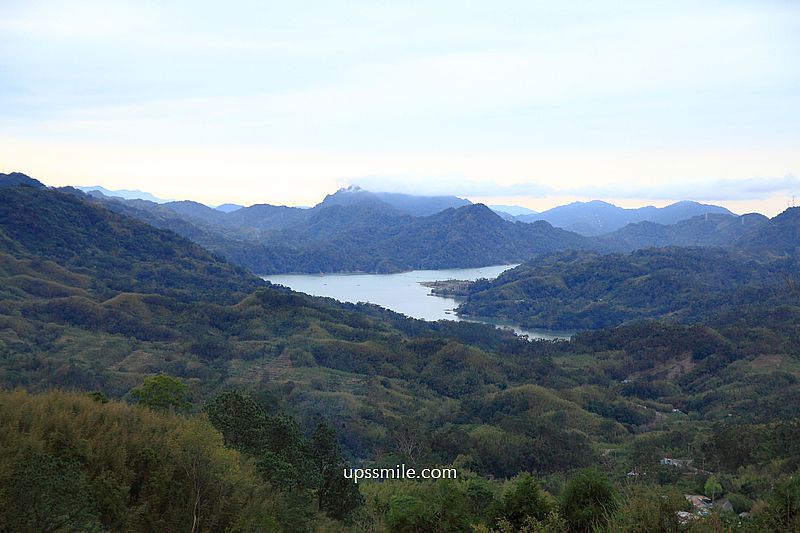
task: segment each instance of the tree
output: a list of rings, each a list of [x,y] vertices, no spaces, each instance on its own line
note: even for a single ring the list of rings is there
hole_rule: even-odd
[[[704,485],[704,491],[705,495],[711,497],[713,503],[716,495],[722,492],[722,487],[717,478],[713,475],[709,476]]]
[[[615,490],[611,484],[597,469],[590,467],[580,471],[568,481],[562,494],[561,501],[563,513],[569,524],[571,531],[584,532],[589,532],[596,528],[600,528],[604,526],[608,516],[615,510],[617,506]]]
[[[638,485],[628,489],[621,500],[620,506],[610,519],[608,526],[609,531],[624,533],[634,533],[656,531],[667,533],[676,533],[684,529],[678,518],[677,512],[688,510],[689,504],[682,494],[674,488],[663,488],[656,486]]]
[[[460,484],[452,480],[441,479],[430,485],[422,494],[426,499],[428,506],[428,512],[436,526],[429,530],[439,533],[455,533],[469,530],[470,522],[470,514],[469,501],[465,492]]]
[[[320,483],[308,441],[304,438],[294,418],[281,414],[273,417],[268,416],[259,403],[236,390],[219,394],[205,405],[204,409],[214,427],[222,434],[226,444],[254,458],[260,476],[280,491],[276,512],[278,521],[289,531],[305,531],[314,514],[312,503],[313,491],[319,487]]]
[[[350,513],[363,504],[363,498],[356,485],[343,476],[343,472],[346,466],[334,430],[326,422],[319,422],[311,438],[311,447],[312,455],[319,473],[319,486],[317,492],[319,509],[332,518],[340,520],[347,518]]]
[[[770,532],[800,531],[800,475],[795,475],[777,483],[772,491],[765,507],[755,512],[755,522],[759,531]]]
[[[529,473],[522,473],[504,493],[499,503],[499,508],[496,514],[496,519],[505,518],[514,528],[518,529],[522,527],[528,517],[532,517],[538,520],[543,520],[553,508],[546,495]]]
[[[386,519],[389,530],[393,533],[414,533],[431,530],[433,526],[431,518],[428,515],[426,507],[422,500],[416,497],[409,495],[399,495],[390,497],[388,513]]]
[[[160,374],[145,379],[142,385],[131,390],[131,397],[139,404],[157,411],[172,411],[180,413],[187,413],[191,407],[188,397],[188,386],[179,379],[164,374]]]
[[[212,425],[221,432],[225,440],[225,444],[238,450],[253,455],[258,454],[263,448],[265,444],[265,426],[267,415],[258,403],[237,391],[230,391],[219,394],[207,403],[204,408]]]
[[[519,528],[515,526],[505,518],[498,520],[495,528],[490,528],[484,525],[477,525],[473,527],[474,533],[567,533],[569,530],[567,522],[557,511],[553,510],[543,520],[539,520],[531,516],[527,517],[524,522]]]

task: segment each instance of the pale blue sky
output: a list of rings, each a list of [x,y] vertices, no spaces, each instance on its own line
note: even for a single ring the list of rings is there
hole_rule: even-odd
[[[516,203],[539,209],[571,199],[604,198],[623,204],[657,203],[692,197],[724,203],[737,210],[779,211],[793,192],[800,195],[800,60],[800,1],[535,2],[411,2],[118,1],[2,0],[0,4],[0,167],[27,172],[50,184],[101,184],[111,188],[139,188],[164,197],[220,202],[312,204],[337,186],[355,182],[369,188],[466,195],[477,201]]]

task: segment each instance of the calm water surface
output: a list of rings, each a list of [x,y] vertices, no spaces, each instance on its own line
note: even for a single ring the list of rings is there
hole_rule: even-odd
[[[461,320],[453,310],[459,305],[455,299],[432,296],[429,288],[422,286],[419,282],[455,279],[462,280],[473,280],[481,278],[495,278],[502,272],[516,266],[512,264],[467,269],[419,270],[394,274],[291,274],[262,276],[265,280],[289,287],[294,290],[316,296],[331,297],[344,302],[368,302],[376,304],[411,317],[433,321],[442,319]],[[569,334],[520,329],[512,325],[491,320],[469,318],[470,321],[483,322],[512,329],[520,334],[527,334],[532,338],[569,338]]]

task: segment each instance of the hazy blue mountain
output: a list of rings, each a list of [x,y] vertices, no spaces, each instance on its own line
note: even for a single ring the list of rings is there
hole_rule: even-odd
[[[232,228],[259,230],[283,229],[299,223],[306,218],[309,210],[296,207],[278,206],[267,204],[255,204],[250,206],[227,213],[222,222],[225,227]]]
[[[509,221],[516,221],[516,217],[507,212],[498,210],[492,209],[492,211],[503,219]]]
[[[369,204],[376,208],[393,209],[400,213],[416,216],[425,216],[437,213],[446,209],[461,207],[472,203],[468,200],[452,196],[420,196],[397,193],[377,192],[368,191],[356,186],[350,186],[325,197],[319,206]]]
[[[587,202],[578,202],[556,207],[535,215],[525,215],[517,217],[518,221],[529,222],[537,220],[546,220],[554,226],[563,228],[587,236],[599,235],[617,230],[628,224],[647,221],[665,224],[672,224],[689,218],[707,213],[734,215],[730,211],[722,207],[689,201],[681,201],[662,208],[650,206],[634,209],[622,208],[601,200],[594,200]]]
[[[98,191],[104,195],[110,197],[116,197],[128,200],[137,199],[145,200],[160,204],[169,202],[170,200],[161,199],[147,192],[139,190],[130,190],[126,189],[114,190],[110,190],[98,185],[96,186],[75,186],[75,188],[84,192]]]
[[[183,216],[200,220],[209,223],[219,223],[225,217],[225,213],[197,202],[186,200],[163,203],[162,206],[178,214]]]
[[[552,225],[545,221],[522,224],[509,220],[481,204],[469,204],[443,210],[427,216],[413,216],[397,207],[420,209],[426,198],[407,195],[381,195],[352,187],[337,191],[311,209],[263,204],[244,207],[227,213],[193,201],[168,202],[161,204],[139,199],[110,198],[97,191],[91,193],[96,201],[113,211],[138,218],[157,227],[171,230],[259,274],[295,272],[395,272],[412,269],[469,267],[523,261],[550,252],[564,250],[590,250],[601,253],[626,252],[647,247],[680,246],[731,246],[768,219],[758,214],[747,215],[743,219],[732,215],[712,214],[696,217],[671,225],[648,222],[631,224],[598,238],[591,238]],[[598,208],[608,212],[638,213],[649,212],[651,217],[682,216],[701,205],[685,201],[663,209],[622,210],[609,204],[596,202]],[[381,198],[387,198],[396,205],[391,205]]]
[[[0,173],[0,188],[7,187],[11,187],[21,185],[37,188],[45,188],[45,185],[38,181],[22,173],[17,172],[13,172],[8,174]]]
[[[223,212],[228,213],[238,210],[243,208],[244,206],[236,204],[230,203],[226,203],[217,206],[216,209]]]
[[[680,201],[661,208],[657,208],[650,206],[643,208],[643,213],[646,213],[647,220],[663,224],[673,224],[677,222],[708,213],[711,214],[720,214],[735,215],[731,211],[723,207],[709,204],[705,204],[692,201]]]
[[[512,219],[519,216],[528,215],[535,215],[539,212],[523,207],[514,205],[489,205],[487,206],[503,218],[510,217]]]

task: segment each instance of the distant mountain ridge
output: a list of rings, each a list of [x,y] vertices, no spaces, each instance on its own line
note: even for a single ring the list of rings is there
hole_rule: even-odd
[[[158,227],[170,229],[259,274],[294,272],[393,272],[428,268],[473,267],[522,261],[537,254],[568,248],[588,249],[592,245],[585,237],[553,227],[545,222],[522,224],[506,221],[481,203],[449,208],[428,216],[415,216],[405,213],[374,196],[355,193],[365,201],[339,202],[341,198],[325,201],[310,209],[259,204],[225,213],[194,202],[172,202],[160,205],[139,200],[96,199],[109,209],[139,218]]]
[[[227,213],[229,213],[245,207],[242,205],[230,203],[227,203],[216,206],[215,209]]]
[[[545,220],[554,226],[559,227],[587,236],[594,236],[612,232],[632,223],[651,222],[670,225],[699,215],[712,214],[722,214],[733,215],[734,213],[723,207],[690,201],[680,201],[662,208],[649,206],[633,209],[622,208],[600,200],[586,202],[577,202],[552,208],[535,215],[521,215],[514,219],[523,222],[532,222],[536,220]]]
[[[544,220],[522,223],[517,220],[532,215],[510,216],[456,197],[423,197],[390,193],[373,193],[354,186],[332,193],[313,208],[304,208],[258,204],[225,211],[192,201],[172,201],[159,204],[148,200],[110,197],[95,189],[87,194],[71,187],[62,190],[94,201],[113,211],[137,218],[157,227],[171,230],[258,274],[337,272],[397,272],[406,270],[469,267],[526,261],[543,254],[567,250],[580,250],[604,253],[624,253],[641,248],[671,246],[734,246],[739,239],[767,221],[766,217],[755,214],[737,217],[723,209],[691,202],[681,202],[662,209],[625,210],[601,201],[562,207],[580,211],[588,207],[628,216],[646,216],[666,220],[699,210],[716,209],[724,213],[708,213],[673,224],[638,222],[599,236],[590,237],[558,227]],[[39,183],[23,174],[5,181]]]
[[[9,187],[13,187],[21,185],[37,188],[45,188],[45,185],[31,177],[19,172],[13,172],[8,174],[0,173],[0,188]]]
[[[519,206],[513,205],[488,205],[489,208],[498,213],[505,213],[514,217],[525,215],[534,215],[539,213],[534,210],[527,208]]]
[[[226,213],[192,201],[172,202],[159,205],[140,200],[118,202],[104,200],[106,207],[140,218],[159,227],[171,229],[240,265],[260,274],[335,272],[396,272],[404,270],[470,267],[525,261],[542,254],[563,250],[590,250],[603,253],[624,252],[650,247],[675,246],[730,246],[746,232],[768,219],[760,215],[747,215],[744,226],[739,217],[727,214],[703,215],[671,225],[648,222],[632,224],[598,237],[589,237],[554,226],[543,220],[525,223],[508,220],[482,204],[468,204],[424,216],[411,215],[386,202],[377,194],[355,188],[339,190],[311,209],[258,204]],[[665,211],[672,213],[696,207],[683,203]]]
[[[137,199],[150,201],[158,204],[169,202],[170,200],[161,199],[147,192],[139,190],[127,190],[129,189],[111,190],[107,189],[101,186],[75,186],[75,188],[84,192],[89,193],[93,191],[97,191],[106,196],[111,197],[117,197],[129,200],[133,200]]]

